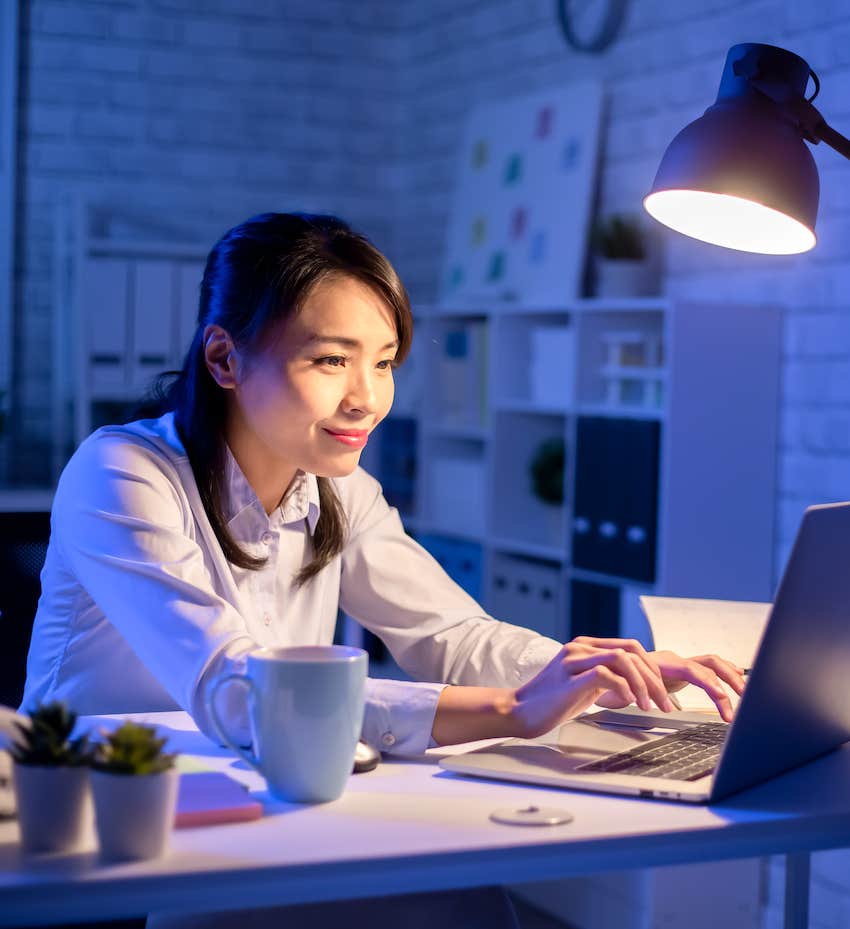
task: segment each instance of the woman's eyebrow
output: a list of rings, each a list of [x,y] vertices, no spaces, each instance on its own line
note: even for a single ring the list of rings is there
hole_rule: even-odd
[[[343,336],[323,335],[316,333],[310,333],[307,338],[307,344],[324,343],[332,343],[344,346],[350,348],[362,348],[362,344],[358,340]],[[385,351],[391,349],[398,348],[399,344],[398,340],[393,340],[382,347],[379,351]]]

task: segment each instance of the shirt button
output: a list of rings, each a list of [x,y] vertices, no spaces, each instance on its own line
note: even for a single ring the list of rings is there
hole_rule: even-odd
[[[266,626],[269,626],[271,623],[271,618],[270,614],[266,613],[265,613],[263,617],[263,621]]]
[[[262,534],[261,538],[261,542],[266,545],[270,545],[273,541],[274,537],[272,533],[267,531]]]
[[[389,731],[384,733],[381,737],[381,742],[384,746],[389,747],[393,746],[396,742],[396,737]]]

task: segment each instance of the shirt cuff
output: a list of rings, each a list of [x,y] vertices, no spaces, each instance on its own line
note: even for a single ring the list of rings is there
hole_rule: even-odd
[[[369,678],[366,687],[366,702],[362,734],[362,739],[385,754],[419,755],[432,745],[431,734],[439,696],[446,685],[437,683],[408,682]]]

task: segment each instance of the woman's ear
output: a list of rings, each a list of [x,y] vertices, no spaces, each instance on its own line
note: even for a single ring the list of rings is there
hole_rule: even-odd
[[[203,346],[205,362],[209,372],[218,385],[224,389],[234,389],[238,383],[238,376],[237,353],[231,337],[228,332],[218,325],[209,325],[204,329],[203,340]]]

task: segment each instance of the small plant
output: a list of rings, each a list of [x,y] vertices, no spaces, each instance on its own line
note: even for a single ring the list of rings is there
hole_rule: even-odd
[[[637,218],[624,214],[612,214],[605,219],[598,220],[594,228],[593,239],[594,250],[600,257],[615,260],[642,260],[646,257],[645,235]]]
[[[61,700],[37,706],[29,715],[30,725],[14,722],[18,735],[9,750],[17,764],[28,766],[73,767],[87,765],[91,758],[91,748],[87,733],[74,739],[70,737],[77,719],[77,714],[72,712]]]
[[[126,721],[113,731],[104,733],[104,741],[96,746],[91,766],[100,771],[116,774],[135,775],[159,774],[172,768],[175,763],[176,755],[162,752],[167,739],[157,737],[155,727]]]
[[[530,471],[533,493],[546,504],[559,505],[563,503],[564,495],[565,444],[561,438],[553,437],[541,442],[534,454],[530,466]]]

